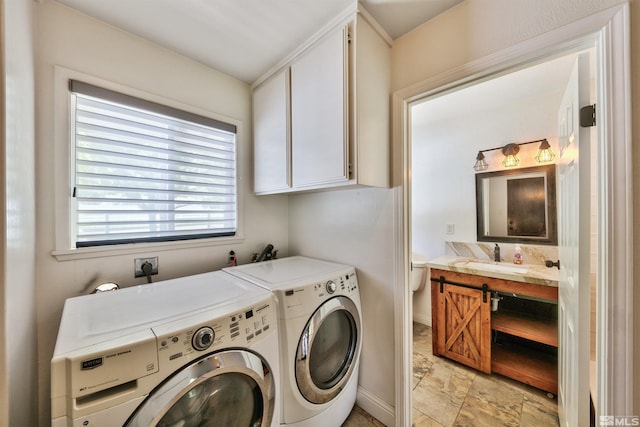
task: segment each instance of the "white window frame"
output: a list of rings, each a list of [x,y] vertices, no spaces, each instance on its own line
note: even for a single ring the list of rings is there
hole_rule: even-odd
[[[242,206],[242,191],[239,180],[241,160],[237,154],[241,151],[238,146],[244,142],[244,133],[241,121],[199,108],[155,95],[59,66],[54,68],[54,106],[55,152],[54,156],[55,186],[55,248],[52,254],[60,261],[141,253],[151,251],[158,251],[238,244],[244,241]],[[69,80],[78,80],[113,91],[195,114],[207,117],[236,126],[236,181],[237,227],[235,236],[219,237],[161,242],[146,242],[75,248],[75,241],[72,236],[75,225],[75,214],[72,196],[74,181],[74,142],[72,138],[71,107],[71,96],[69,90]]]

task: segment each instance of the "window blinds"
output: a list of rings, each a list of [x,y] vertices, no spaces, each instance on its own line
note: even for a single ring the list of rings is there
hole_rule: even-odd
[[[71,79],[70,84],[75,163],[73,197],[76,215],[75,227],[76,247],[142,242],[178,240],[235,235],[237,224],[235,126],[77,81]]]

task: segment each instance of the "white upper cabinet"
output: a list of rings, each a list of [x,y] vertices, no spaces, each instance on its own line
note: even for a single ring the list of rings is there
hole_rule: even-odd
[[[346,19],[309,44],[305,45],[278,68],[278,72],[265,78],[253,91],[254,125],[254,189],[256,194],[270,194],[360,185],[388,187],[390,179],[389,109],[390,81],[390,47],[388,38],[369,17],[358,13],[356,18]]]
[[[254,192],[261,193],[283,191],[287,191],[291,188],[290,159],[290,136],[289,89],[290,85],[289,68],[285,68],[253,91],[254,136]]]
[[[294,186],[300,188],[348,181],[347,125],[348,121],[348,92],[347,27],[330,34],[291,64],[291,116],[292,138],[292,169]]]

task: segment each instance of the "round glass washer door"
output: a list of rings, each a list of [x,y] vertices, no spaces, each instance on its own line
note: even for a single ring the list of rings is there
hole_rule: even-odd
[[[360,317],[357,308],[351,299],[343,296],[338,296],[324,302],[314,313],[307,323],[300,338],[296,353],[295,366],[296,381],[300,392],[311,403],[320,404],[328,402],[340,393],[352,375],[358,359],[360,350]]]
[[[229,350],[209,355],[183,368],[151,392],[147,398],[125,424],[126,427],[179,427],[266,427],[271,425],[275,395],[275,386],[270,368],[260,357],[248,351],[240,350]]]

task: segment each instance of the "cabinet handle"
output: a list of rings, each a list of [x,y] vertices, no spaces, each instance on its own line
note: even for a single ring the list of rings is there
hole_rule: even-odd
[[[552,260],[546,260],[545,263],[546,267],[551,268],[555,266],[556,267],[559,269],[560,269],[560,261],[553,262]]]

